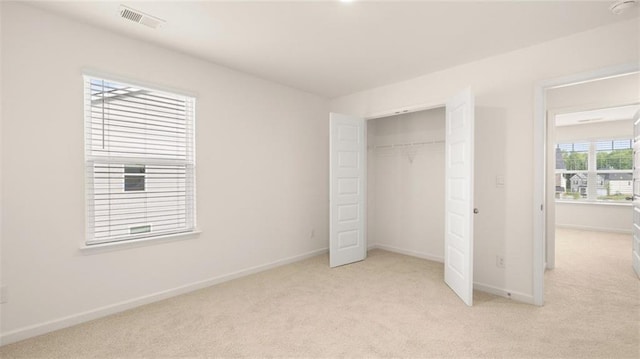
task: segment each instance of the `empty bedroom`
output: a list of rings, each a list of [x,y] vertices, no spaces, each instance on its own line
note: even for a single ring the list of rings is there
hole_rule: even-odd
[[[637,358],[640,354],[640,169],[638,107],[640,103],[640,5],[638,1],[0,1],[0,358],[346,357],[515,358]]]

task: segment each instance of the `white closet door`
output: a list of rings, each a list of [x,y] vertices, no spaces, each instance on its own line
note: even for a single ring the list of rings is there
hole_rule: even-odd
[[[366,256],[366,151],[365,123],[363,119],[335,113],[330,113],[330,266],[334,267],[364,260]]]
[[[445,281],[451,288],[468,306],[472,306],[473,296],[473,219],[474,131],[474,100],[470,89],[466,89],[449,100],[446,105],[445,195]]]
[[[632,248],[632,264],[635,272],[640,278],[640,111],[634,115],[634,131],[633,154],[634,158],[633,169],[633,225]]]

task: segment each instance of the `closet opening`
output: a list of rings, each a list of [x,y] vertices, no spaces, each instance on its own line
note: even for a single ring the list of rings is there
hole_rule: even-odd
[[[445,106],[432,109],[403,113],[386,117],[367,120],[367,241],[369,249],[377,248],[444,263],[445,199]]]
[[[473,215],[479,211],[473,207],[474,189],[474,96],[469,87],[447,99],[445,106],[422,111],[396,113],[391,118],[380,116],[365,118],[331,112],[329,118],[330,127],[329,208],[330,227],[329,250],[329,267],[335,267],[365,260],[368,248],[376,246],[415,256],[444,261],[444,281],[469,307],[473,303]]]

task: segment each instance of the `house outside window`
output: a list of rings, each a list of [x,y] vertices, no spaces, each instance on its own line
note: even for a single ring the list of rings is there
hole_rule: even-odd
[[[632,139],[606,139],[605,140],[587,141],[571,143],[560,143],[556,145],[556,199],[563,200],[621,202],[629,201],[632,196],[633,160]]]
[[[100,78],[85,76],[85,144],[87,223],[87,245],[134,240],[195,231],[195,166],[194,143],[195,99],[192,97]]]
[[[124,165],[124,192],[133,191],[145,191],[145,165]]]

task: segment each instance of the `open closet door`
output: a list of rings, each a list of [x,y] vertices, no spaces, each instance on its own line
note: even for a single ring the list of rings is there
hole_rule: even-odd
[[[633,154],[634,158],[633,167],[633,224],[632,247],[632,264],[635,272],[640,278],[640,110],[634,115],[634,131]]]
[[[451,288],[468,306],[472,306],[473,294],[473,220],[474,210],[473,206],[474,166],[474,100],[470,89],[466,89],[449,100],[446,105],[446,117],[445,184],[445,250],[444,267],[445,281]]]
[[[335,113],[330,113],[330,268],[364,260],[366,256],[366,151],[365,123],[363,119]]]

